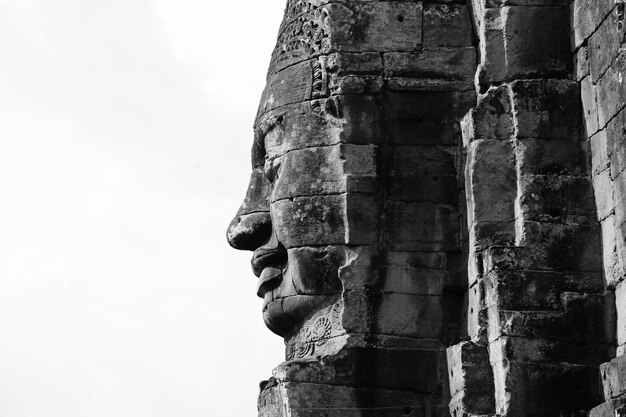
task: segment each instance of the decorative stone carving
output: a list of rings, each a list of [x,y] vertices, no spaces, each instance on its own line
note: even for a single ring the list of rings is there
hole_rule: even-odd
[[[369,416],[460,417],[546,417],[579,415],[602,403],[598,367],[611,379],[603,384],[609,398],[592,416],[623,408],[624,383],[619,375],[623,360],[608,361],[626,349],[624,255],[626,222],[623,144],[617,141],[626,119],[620,70],[623,65],[620,36],[603,46],[609,31],[623,31],[623,7],[575,0],[483,0],[424,3],[420,1],[288,0],[254,127],[251,182],[244,202],[228,230],[228,240],[234,248],[254,251],[252,262],[265,325],[286,341],[285,360],[261,387],[258,415],[265,417]],[[570,3],[573,11],[576,66],[572,65],[569,38]],[[589,145],[582,143],[584,117],[591,136],[593,171],[587,165]],[[610,190],[617,198],[599,195],[599,190]],[[583,113],[579,101],[581,79],[583,84]],[[602,271],[611,271],[605,282]]]

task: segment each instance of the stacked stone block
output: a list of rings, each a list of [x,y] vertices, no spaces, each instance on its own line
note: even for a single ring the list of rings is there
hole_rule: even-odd
[[[494,407],[489,413],[469,401],[450,408],[459,415],[537,416],[578,415],[600,403],[598,366],[613,353],[613,294],[605,288],[602,276],[601,239],[588,164],[587,144],[583,139],[579,84],[571,79],[573,72],[569,30],[570,2],[566,0],[522,0],[518,1],[474,0],[473,7],[480,43],[481,57],[476,78],[477,89],[481,92],[477,105],[463,120],[463,138],[467,154],[466,185],[470,237],[469,256],[468,331],[474,351],[482,348],[493,374],[492,392]],[[489,392],[464,396],[474,400],[480,395],[487,404]],[[483,376],[488,372],[483,366],[472,371]],[[461,377],[472,380],[470,370]]]
[[[285,337],[288,360],[274,371],[273,379],[263,385],[258,407],[260,416],[447,416],[450,399],[446,349],[466,334],[462,324],[467,261],[462,148],[459,121],[477,99],[473,81],[477,60],[470,9],[464,1],[363,1],[289,0],[259,111],[257,129],[263,142],[257,170],[273,180],[269,191],[260,183],[251,193],[268,193],[277,240],[287,249],[287,270],[293,277],[293,293],[327,299],[323,309],[294,326],[282,322],[272,329]],[[265,208],[243,205],[238,232],[246,230],[246,218],[265,215]],[[318,276],[324,279],[305,281],[299,276]],[[280,316],[278,311],[267,312],[270,317]],[[280,306],[289,307],[287,297]]]
[[[325,0],[289,0],[259,110],[251,181],[247,196],[228,233],[232,245],[242,249],[256,249],[265,242],[256,238],[259,230],[284,251],[280,261],[281,285],[267,294],[273,281],[259,284],[259,294],[272,301],[263,312],[268,327],[285,338],[287,359],[261,387],[259,416],[364,416],[545,417],[589,415],[598,417],[626,415],[626,172],[625,9],[621,0],[470,0],[399,1]],[[252,262],[258,276],[269,270]]]
[[[600,367],[605,402],[591,411],[592,417],[617,416],[626,415],[626,382],[624,378],[624,364],[626,349],[626,307],[624,295],[626,291],[624,261],[626,257],[626,233],[624,235],[626,190],[624,186],[624,161],[626,154],[624,135],[626,124],[626,92],[623,83],[626,56],[624,50],[625,43],[624,6],[623,1],[590,2],[575,0],[571,5],[573,53],[576,65],[575,77],[581,86],[586,138],[591,155],[591,173],[597,209],[597,220],[601,226],[603,271],[606,289],[615,294],[616,312],[616,329],[613,334],[617,347],[616,358]]]

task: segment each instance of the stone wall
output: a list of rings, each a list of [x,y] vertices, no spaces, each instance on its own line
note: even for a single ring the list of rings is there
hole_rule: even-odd
[[[253,153],[253,173],[247,198],[228,231],[232,246],[256,252],[252,262],[260,279],[266,325],[286,340],[286,359],[262,385],[258,414],[263,417],[310,416],[531,417],[626,416],[626,89],[623,78],[626,60],[623,0],[444,0],[429,1],[289,0],[259,109]],[[269,252],[275,260],[258,259]]]
[[[615,355],[615,293],[621,274],[615,236],[624,220],[615,204],[605,200],[614,194],[620,202],[618,178],[621,169],[611,164],[625,148],[618,141],[617,121],[611,132],[610,122],[623,106],[624,92],[620,87],[617,33],[620,7],[604,1],[534,0],[503,1],[493,0],[472,1],[481,54],[476,83],[480,94],[478,104],[463,120],[463,136],[467,157],[466,180],[470,242],[468,309],[468,331],[470,340],[448,349],[452,398],[450,409],[453,416],[566,416],[583,415],[602,401],[599,366]],[[490,370],[493,376],[493,391],[476,391],[476,386],[484,385]],[[579,59],[575,62],[570,54],[572,36]],[[614,396],[622,393],[616,388],[605,388]],[[602,365],[606,373],[619,365]]]
[[[626,334],[626,289],[624,263],[626,252],[626,213],[623,208],[626,201],[626,176],[625,172],[626,150],[624,135],[626,131],[626,91],[623,78],[626,65],[626,55],[624,51],[624,4],[620,1],[600,1],[596,2],[576,0],[572,2],[572,43],[576,66],[575,78],[580,85],[585,125],[585,140],[591,154],[590,176],[593,182],[597,212],[597,219],[601,226],[603,270],[607,292],[614,295],[616,306],[616,329],[613,333],[617,350],[615,359],[601,366],[602,385],[605,402],[591,411],[592,417],[619,416],[626,415]]]

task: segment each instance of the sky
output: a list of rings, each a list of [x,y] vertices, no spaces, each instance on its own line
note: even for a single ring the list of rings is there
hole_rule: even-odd
[[[249,172],[252,125],[284,7],[284,0],[257,1],[171,0],[0,0],[0,275],[0,417],[76,417],[255,416],[258,385],[283,358],[283,341],[264,327],[249,262],[251,253],[232,250],[225,241],[225,230],[245,193]]]

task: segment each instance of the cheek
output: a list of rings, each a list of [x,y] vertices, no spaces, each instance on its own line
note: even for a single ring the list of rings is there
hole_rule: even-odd
[[[273,196],[274,200],[307,196],[316,196],[336,194],[346,192],[346,173],[344,169],[345,162],[341,145],[336,146],[312,148],[293,150],[283,156],[274,159],[274,166],[279,167]]]
[[[326,295],[337,294],[342,291],[342,285],[339,279],[339,269],[345,264],[347,248],[343,246],[327,246],[316,248],[302,248],[292,249],[288,251],[288,263],[287,274],[296,292],[303,295]]]
[[[332,245],[340,245],[346,243],[345,215],[346,211],[346,195],[331,195],[329,196],[306,196],[276,201],[271,204],[272,219],[278,240],[288,249],[309,246]]]
[[[327,245],[370,245],[378,243],[380,236],[380,204],[376,195],[353,193],[346,193],[334,195],[305,196],[276,201],[271,204],[272,219],[278,240],[288,249],[309,246],[317,247]]]

